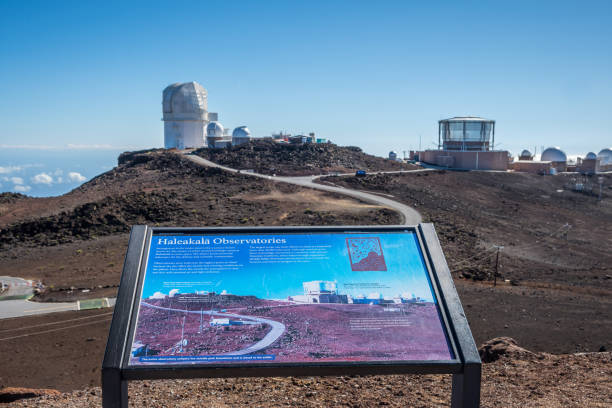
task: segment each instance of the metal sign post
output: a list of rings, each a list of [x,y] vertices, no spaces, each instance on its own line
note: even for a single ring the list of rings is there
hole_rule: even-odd
[[[230,228],[157,228],[134,226],[131,234],[102,369],[103,407],[128,407],[128,380],[184,378],[409,374],[453,374],[451,407],[479,407],[481,361],[433,225],[421,224],[417,226],[270,227]],[[289,328],[300,345],[298,354],[278,340]],[[307,324],[308,317],[316,314],[325,309],[324,319],[334,319],[319,325]],[[342,334],[326,346],[327,328],[332,326]],[[394,343],[380,342],[378,336],[392,338]],[[321,342],[309,341],[314,330]],[[343,352],[333,352],[339,344]]]

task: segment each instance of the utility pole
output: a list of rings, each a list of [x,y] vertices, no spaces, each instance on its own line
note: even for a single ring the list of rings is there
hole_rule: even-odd
[[[505,247],[503,246],[494,245],[495,248],[497,248],[496,261],[496,263],[494,275],[494,287],[496,286],[496,282],[499,268],[500,254],[501,250]]]
[[[201,307],[201,314],[200,321],[200,325],[198,333],[202,333],[203,325],[203,307]]]
[[[179,352],[181,353],[183,352],[184,334],[185,317],[184,315],[182,322],[181,339],[180,344],[180,348]]]

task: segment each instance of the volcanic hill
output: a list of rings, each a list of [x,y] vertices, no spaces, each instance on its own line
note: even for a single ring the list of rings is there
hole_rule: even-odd
[[[359,147],[351,146],[338,146],[332,143],[318,144],[283,144],[265,140],[261,140],[223,149],[209,149],[205,148],[197,150],[194,153],[204,158],[228,167],[244,170],[250,169],[263,174],[282,176],[299,176],[354,172],[359,169],[365,170],[369,172],[378,171],[392,171],[416,169],[417,166],[389,160],[364,153]]]
[[[19,194],[3,193],[0,198],[0,274],[42,280],[49,290],[41,296],[47,300],[61,300],[66,297],[99,295],[100,286],[110,288],[103,293],[110,296],[118,283],[130,227],[136,224],[184,226],[285,225],[391,224],[399,222],[398,215],[389,210],[340,196],[239,174],[232,174],[216,168],[207,168],[195,164],[179,153],[162,149],[124,153],[118,158],[118,166],[60,197],[34,198]],[[86,295],[81,292],[75,293],[71,287],[90,290]]]

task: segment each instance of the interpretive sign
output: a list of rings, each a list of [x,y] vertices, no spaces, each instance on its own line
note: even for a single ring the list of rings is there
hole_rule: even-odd
[[[412,372],[456,374],[453,396],[455,407],[478,400],[480,362],[472,339],[432,226],[424,224],[417,227],[376,227],[206,228],[184,229],[135,227],[132,234],[103,368],[104,401],[106,405],[122,403],[127,394],[124,382],[131,379],[187,377],[403,373]],[[463,385],[466,365],[478,367],[476,385]]]

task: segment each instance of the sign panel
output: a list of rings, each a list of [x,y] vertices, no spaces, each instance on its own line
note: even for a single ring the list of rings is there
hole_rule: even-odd
[[[449,342],[438,301],[416,232],[412,229],[387,231],[348,232],[212,233],[208,235],[154,233],[151,238],[136,323],[128,365],[132,367],[179,364],[185,365],[273,363],[449,361],[456,359]]]

